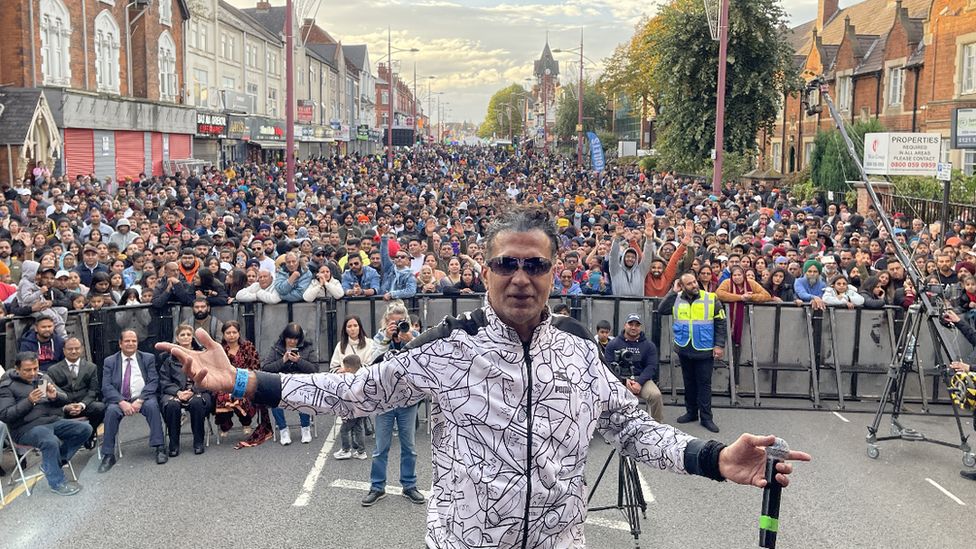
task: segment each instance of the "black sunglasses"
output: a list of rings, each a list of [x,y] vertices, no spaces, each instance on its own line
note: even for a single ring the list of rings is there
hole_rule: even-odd
[[[520,258],[505,256],[497,256],[487,260],[486,264],[494,274],[501,276],[512,276],[520,268],[525,271],[528,276],[538,276],[550,272],[554,264],[548,259],[541,257]]]

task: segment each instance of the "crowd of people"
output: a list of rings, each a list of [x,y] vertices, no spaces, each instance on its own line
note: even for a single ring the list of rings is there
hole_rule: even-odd
[[[740,343],[744,304],[768,302],[824,307],[910,307],[919,292],[894,256],[893,240],[904,246],[927,283],[948,287],[961,321],[976,323],[976,220],[955,221],[944,227],[906,212],[894,214],[894,237],[890,240],[874,209],[858,214],[846,204],[797,199],[772,185],[730,182],[716,195],[703,179],[617,166],[597,175],[578,169],[569,157],[514,154],[500,149],[435,146],[398,152],[391,167],[379,156],[347,156],[298,161],[295,195],[288,195],[281,162],[241,164],[167,176],[145,176],[123,181],[83,174],[53,176],[43,172],[6,189],[0,208],[0,298],[3,314],[33,319],[20,338],[17,362],[0,383],[0,417],[21,440],[37,441],[30,426],[42,426],[56,434],[67,418],[74,432],[59,458],[44,462],[53,489],[61,490],[66,483],[53,469],[82,445],[94,446],[96,429],[105,422],[101,470],[114,465],[116,428],[123,417],[138,413],[147,417],[159,463],[179,453],[180,414],[189,413],[196,453],[203,453],[203,417],[214,412],[221,432],[231,431],[235,416],[247,432],[242,446],[261,444],[280,430],[282,445],[292,442],[283,413],[229,395],[200,392],[168,356],[156,356],[141,345],[158,312],[177,304],[193,308],[193,320],[173,333],[176,344],[191,349],[194,328],[204,328],[222,345],[236,367],[273,372],[309,373],[328,363],[331,370],[353,371],[420,334],[400,301],[421,294],[465,295],[485,293],[484,273],[489,267],[484,241],[491,219],[512,204],[534,204],[548,211],[558,228],[559,249],[552,269],[552,296],[607,296],[672,298],[667,312],[698,321],[701,290],[712,328],[674,336],[692,359],[703,360],[700,336],[709,357],[721,358],[726,336],[725,304],[730,342]],[[357,317],[344,318],[339,344],[331,357],[316,357],[300,325],[288,324],[267,356],[261,357],[236,322],[219,322],[211,308],[236,303],[308,302],[369,296],[389,302],[381,331],[372,340]],[[80,359],[83,343],[65,333],[67,311],[112,308],[123,331],[119,352],[97,366]],[[649,402],[649,411],[660,420],[656,351],[648,353],[640,317],[628,319],[616,348],[643,348],[643,361],[629,388]],[[401,437],[401,451],[413,452],[402,438],[416,415],[394,413],[376,421],[377,448],[385,441],[382,461],[374,454],[374,485],[385,478],[385,456],[395,421]],[[339,458],[365,458],[361,423],[344,428]],[[706,405],[691,399],[684,417],[717,431]],[[310,417],[301,415],[302,442],[308,442]],[[605,346],[613,336],[606,325],[598,331]],[[51,379],[42,395],[33,384],[40,378]]]

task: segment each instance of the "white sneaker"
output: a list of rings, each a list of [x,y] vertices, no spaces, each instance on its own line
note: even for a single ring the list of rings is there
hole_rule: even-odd
[[[291,444],[290,431],[286,428],[279,431],[280,441],[281,445],[286,446]]]
[[[352,453],[348,450],[342,449],[334,454],[334,458],[338,460],[346,460],[352,458]]]
[[[353,458],[360,460],[365,460],[368,458],[367,454],[363,451],[358,451],[353,454]]]
[[[310,443],[312,439],[311,431],[310,427],[301,427],[301,443],[306,444]]]

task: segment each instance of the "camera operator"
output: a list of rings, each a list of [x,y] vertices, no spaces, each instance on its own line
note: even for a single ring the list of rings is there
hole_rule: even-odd
[[[663,422],[664,412],[662,395],[656,383],[659,374],[658,351],[654,343],[646,338],[642,330],[642,323],[640,315],[633,313],[628,316],[623,331],[606,345],[605,356],[607,363],[611,364],[617,375],[624,379],[624,383],[633,394],[645,400],[648,412],[657,422]]]
[[[970,344],[976,346],[976,331],[969,323],[962,320],[954,310],[950,309],[943,315],[943,319],[957,328]],[[948,366],[957,372],[969,372],[974,370],[973,364],[976,364],[976,350],[973,350],[964,360],[954,361]],[[968,469],[960,471],[960,475],[967,479],[976,481],[976,469]],[[974,416],[974,428],[976,428],[976,416]]]

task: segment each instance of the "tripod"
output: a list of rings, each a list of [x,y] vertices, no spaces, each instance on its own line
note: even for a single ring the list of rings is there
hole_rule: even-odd
[[[867,445],[867,455],[873,459],[877,459],[881,453],[877,443],[892,440],[900,440],[916,442],[925,442],[958,449],[963,452],[963,464],[968,467],[976,466],[976,458],[968,442],[968,437],[963,430],[962,421],[957,407],[953,405],[952,408],[960,439],[959,444],[927,437],[916,430],[902,425],[899,418],[903,405],[908,376],[914,371],[917,375],[921,386],[923,386],[923,375],[921,367],[915,368],[915,350],[923,324],[927,324],[934,343],[938,345],[937,354],[946,357],[955,356],[949,350],[939,330],[934,316],[924,313],[920,305],[916,303],[910,307],[888,371],[888,378],[876,413],[872,425],[868,427]],[[891,403],[891,423],[889,436],[877,436],[883,416]],[[948,381],[950,368],[940,363],[939,368],[943,380]]]
[[[640,549],[639,537],[641,533],[640,519],[647,517],[646,513],[647,505],[641,487],[636,463],[633,458],[617,455],[618,460],[617,489],[617,500],[615,505],[596,507],[588,507],[588,512],[594,512],[613,509],[621,511],[626,518],[635,542],[635,549]],[[587,505],[589,506],[605,474],[616,454],[616,449],[613,449],[603,465],[587,499]]]

